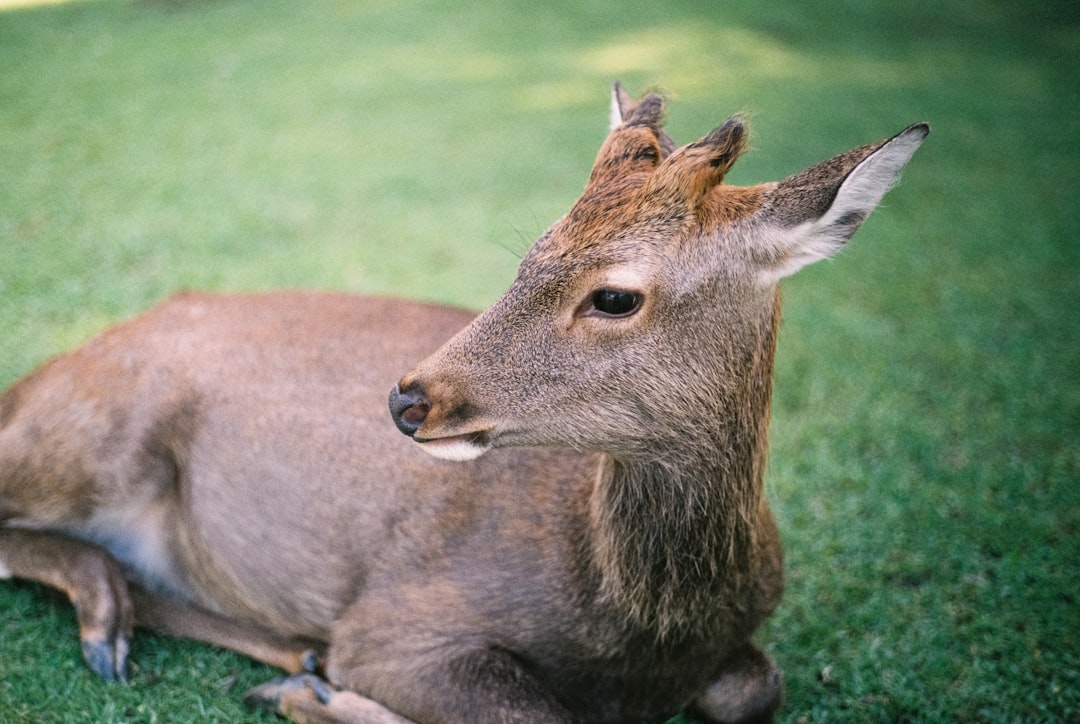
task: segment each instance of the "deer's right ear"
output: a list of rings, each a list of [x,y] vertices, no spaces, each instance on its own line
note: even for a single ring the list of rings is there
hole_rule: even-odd
[[[818,164],[779,183],[767,193],[754,221],[773,228],[775,232],[767,234],[768,245],[759,250],[765,267],[762,271],[764,283],[773,283],[811,263],[834,255],[855,232],[899,177],[900,172],[931,130],[928,124],[918,122],[888,140],[857,149]]]
[[[637,105],[617,80],[613,87],[612,93],[610,114],[609,121],[609,131],[613,131],[627,119],[632,113]]]
[[[618,81],[615,81],[612,91],[609,124],[609,131],[613,131],[632,117],[639,104],[630,96]],[[660,149],[660,159],[666,158],[677,148],[676,144],[662,127],[658,125],[656,129],[657,138]]]
[[[608,184],[617,183],[635,175],[653,171],[662,158],[659,136],[662,128],[664,105],[662,97],[650,93],[633,106],[625,119],[609,133],[596,158],[587,185],[587,189],[598,189]]]

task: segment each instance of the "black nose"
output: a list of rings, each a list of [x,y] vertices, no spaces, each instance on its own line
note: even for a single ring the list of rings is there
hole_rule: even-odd
[[[388,402],[391,415],[397,428],[406,435],[412,437],[423,423],[430,409],[430,405],[425,395],[419,388],[415,387],[403,391],[396,384],[390,393]]]

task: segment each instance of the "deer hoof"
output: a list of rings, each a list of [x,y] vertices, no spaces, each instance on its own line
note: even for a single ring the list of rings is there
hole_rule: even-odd
[[[278,678],[254,688],[247,692],[244,699],[245,704],[253,708],[263,708],[278,712],[287,711],[301,700],[315,700],[324,705],[329,703],[335,692],[327,682],[314,674],[306,673]]]
[[[321,664],[318,651],[311,649],[307,649],[302,654],[300,663],[303,672],[311,674],[318,674],[321,669]]]
[[[128,673],[127,655],[128,651],[128,643],[126,637],[120,637],[114,642],[100,640],[96,641],[82,640],[82,651],[84,660],[91,670],[106,681],[126,681]]]

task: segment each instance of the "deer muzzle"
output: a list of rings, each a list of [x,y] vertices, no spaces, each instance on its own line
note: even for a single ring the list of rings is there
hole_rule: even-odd
[[[396,426],[405,435],[413,437],[425,420],[430,410],[430,403],[421,389],[414,387],[403,391],[399,385],[395,385],[390,393],[388,402],[391,415]]]
[[[391,415],[398,429],[419,444],[424,451],[440,459],[460,462],[474,459],[485,453],[491,446],[490,431],[482,428],[441,436],[437,433],[434,435],[418,434],[432,410],[432,404],[422,387],[415,385],[406,385],[403,389],[399,383],[391,390],[388,402]],[[441,427],[436,423],[435,428]]]

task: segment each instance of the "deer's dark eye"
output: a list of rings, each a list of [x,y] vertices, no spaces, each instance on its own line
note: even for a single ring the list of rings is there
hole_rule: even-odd
[[[627,316],[637,311],[642,301],[642,295],[633,292],[605,289],[594,291],[591,297],[592,306],[595,311],[606,316],[618,317]]]

